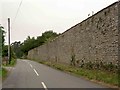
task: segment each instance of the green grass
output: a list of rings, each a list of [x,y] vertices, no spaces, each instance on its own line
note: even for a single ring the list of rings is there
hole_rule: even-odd
[[[0,78],[1,76],[3,81],[6,79],[8,72],[4,67],[12,67],[16,65],[16,59],[13,59],[12,57],[11,62],[12,63],[5,65],[7,64],[2,64],[3,68],[1,69],[0,70]]]
[[[12,57],[11,62],[12,63],[5,65],[7,64],[3,64],[3,67],[0,71],[0,76],[2,76],[3,82],[7,76],[8,72],[4,67],[14,67],[16,64],[16,59],[13,59]]]
[[[2,68],[1,70],[0,68],[0,78],[1,76],[3,80],[7,77],[7,73],[8,73],[6,69]]]
[[[12,57],[11,62],[11,63],[6,65],[5,63],[3,66],[7,66],[10,67],[8,66],[12,67],[16,65],[16,59],[13,59]]]
[[[0,69],[0,78],[2,75],[2,69]]]
[[[118,74],[110,72],[99,70],[90,70],[82,68],[75,67],[71,66],[58,63],[50,62],[49,62],[45,61],[47,62],[43,61],[45,62],[41,61],[40,63],[47,65],[54,68],[58,69],[62,71],[68,72],[75,75],[80,76],[81,76],[90,80],[95,80],[106,83],[106,84],[115,85],[113,86],[118,86]]]

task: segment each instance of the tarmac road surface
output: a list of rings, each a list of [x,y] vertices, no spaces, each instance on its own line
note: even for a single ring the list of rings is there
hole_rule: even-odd
[[[77,77],[73,76],[61,71],[51,68],[47,66],[33,61],[27,60],[22,60],[18,59],[17,62],[16,66],[12,69],[9,75],[5,81],[3,83],[2,87],[5,88],[43,88],[47,90],[47,89],[52,88],[106,88],[106,87],[95,83],[84,79],[82,78]],[[103,90],[107,90],[109,89],[105,89]]]

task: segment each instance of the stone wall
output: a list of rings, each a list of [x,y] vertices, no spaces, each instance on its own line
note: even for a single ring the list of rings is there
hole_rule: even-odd
[[[72,27],[63,33],[52,41],[49,42],[43,45],[33,49],[28,52],[28,57],[29,59],[33,59],[38,61],[43,60],[49,60],[64,63],[71,64],[72,61],[75,61],[75,63],[79,64],[82,62],[90,62],[88,61],[95,62],[104,62],[108,63],[112,62],[112,63],[116,64],[118,59],[118,2],[116,2],[111,5],[107,7],[90,17],[78,24]]]

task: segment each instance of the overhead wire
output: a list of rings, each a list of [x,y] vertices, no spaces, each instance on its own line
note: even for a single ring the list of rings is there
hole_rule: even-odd
[[[21,0],[21,1],[18,7],[15,17],[13,21],[12,26],[13,28],[13,24],[14,24],[19,12],[20,8],[22,4],[23,0]]]

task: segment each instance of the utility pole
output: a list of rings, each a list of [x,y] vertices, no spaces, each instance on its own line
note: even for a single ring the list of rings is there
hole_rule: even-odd
[[[8,18],[8,60],[10,65],[11,61],[11,53],[10,50],[11,52],[10,45],[10,18]]]

